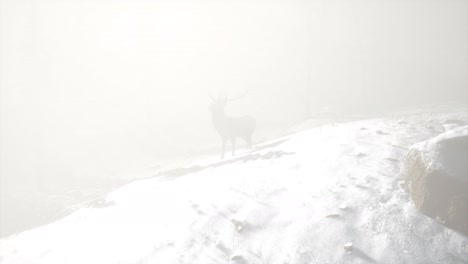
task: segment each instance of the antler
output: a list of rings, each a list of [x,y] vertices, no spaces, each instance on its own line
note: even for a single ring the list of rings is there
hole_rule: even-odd
[[[218,95],[216,99],[212,94],[209,94],[209,96],[213,102],[218,102],[222,101],[226,102],[233,101],[240,99],[247,95],[247,94],[249,91],[250,90],[246,89],[243,94],[240,95],[236,97],[232,98],[228,97],[225,92],[218,92]]]
[[[213,102],[213,103],[218,102],[221,100],[223,100],[223,99],[227,97],[222,95],[220,95],[222,94],[218,91],[216,99],[210,92],[209,96]]]
[[[209,96],[213,102],[216,102],[216,100],[210,93]]]
[[[225,95],[226,101],[233,101],[243,98],[249,91],[247,88],[244,93],[239,96],[238,96],[234,98],[229,98],[226,96]]]

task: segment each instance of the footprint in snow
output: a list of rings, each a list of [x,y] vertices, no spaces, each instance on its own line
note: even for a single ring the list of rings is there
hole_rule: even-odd
[[[376,130],[376,133],[380,135],[386,135],[387,133],[381,130]]]
[[[193,203],[192,202],[191,207],[197,214],[201,215],[206,214],[199,208],[201,207],[197,204]]]
[[[245,221],[234,219],[230,219],[231,222],[234,226],[236,231],[238,232],[242,232],[245,228],[248,225],[245,222]]]
[[[235,264],[248,264],[247,260],[244,257],[240,255],[235,255],[231,257],[230,262],[230,263]]]
[[[340,214],[335,213],[331,213],[333,214],[330,214],[324,217],[329,218],[339,218],[340,216]]]
[[[220,241],[219,240],[216,244],[216,248],[218,248],[218,250],[219,250],[227,256],[231,255],[231,250],[224,245],[225,244]]]
[[[396,159],[392,158],[386,158],[386,160],[393,162],[400,162]]]
[[[357,158],[362,158],[367,156],[367,154],[360,152],[359,152],[355,154]]]

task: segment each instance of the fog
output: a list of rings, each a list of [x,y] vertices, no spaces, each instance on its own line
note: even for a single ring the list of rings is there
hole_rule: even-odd
[[[247,91],[245,97],[227,104],[226,113],[233,116],[249,114],[258,121],[253,143],[283,135],[288,128],[331,109],[338,115],[361,117],[376,117],[403,107],[452,102],[468,104],[468,1],[464,0],[406,0],[224,1],[192,0],[117,1],[65,0],[0,0],[0,174],[2,193],[7,189],[52,184],[57,181],[75,183],[87,179],[136,178],[150,175],[169,160],[185,159],[200,155],[218,154],[221,142],[212,125],[208,108],[211,102],[210,96],[226,95],[234,98]]]

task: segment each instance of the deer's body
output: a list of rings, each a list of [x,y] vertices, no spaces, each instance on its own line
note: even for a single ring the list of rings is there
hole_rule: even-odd
[[[255,129],[256,125],[255,119],[249,116],[235,117],[230,117],[225,114],[224,110],[227,100],[218,100],[213,103],[210,108],[212,115],[212,122],[214,126],[221,138],[222,142],[222,147],[221,158],[224,158],[225,146],[228,140],[232,145],[232,155],[236,154],[235,153],[235,144],[236,138],[242,138],[246,143],[249,149],[251,148],[252,142],[252,135]]]

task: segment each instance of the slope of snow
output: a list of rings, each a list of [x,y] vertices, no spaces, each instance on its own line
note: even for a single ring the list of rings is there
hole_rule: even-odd
[[[418,212],[402,188],[401,163],[411,145],[444,132],[444,120],[451,118],[467,123],[467,113],[462,113],[419,115],[388,119],[377,119],[318,127],[259,145],[255,150],[221,161],[215,159],[196,162],[191,166],[169,172],[163,177],[156,177],[135,182],[110,193],[99,207],[83,208],[57,222],[0,240],[0,263],[164,263],[210,264],[214,263],[265,264],[352,263],[465,263],[468,259],[468,239]],[[352,242],[352,252],[347,252],[343,246]]]

